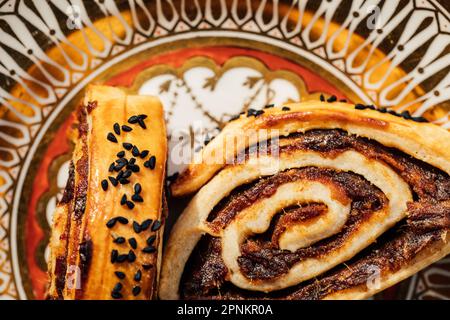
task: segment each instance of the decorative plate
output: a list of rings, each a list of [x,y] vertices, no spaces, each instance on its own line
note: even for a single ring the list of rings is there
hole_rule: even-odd
[[[352,101],[409,111],[416,116],[422,115],[439,125],[450,129],[450,18],[448,1],[418,0],[405,1],[279,0],[94,0],[57,0],[43,1],[7,0],[0,3],[0,299],[43,299],[45,290],[47,246],[51,216],[65,181],[71,146],[64,133],[72,122],[71,114],[88,82],[100,82],[123,87],[130,91],[158,95],[165,105],[171,151],[182,135],[188,133],[214,134],[231,116],[248,108],[332,95]],[[450,299],[450,258],[446,258],[400,284],[377,295],[375,299]],[[172,153],[169,174],[180,169],[182,162]],[[181,204],[175,202],[172,218],[176,217]],[[186,142],[194,145],[202,143],[194,138]]]

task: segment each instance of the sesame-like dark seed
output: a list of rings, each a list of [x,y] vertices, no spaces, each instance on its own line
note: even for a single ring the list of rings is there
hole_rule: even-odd
[[[101,181],[101,186],[104,191],[107,191],[108,187],[108,181],[105,179]]]
[[[396,111],[392,110],[389,110],[388,113],[395,116],[399,116],[399,115]]]
[[[250,117],[255,115],[256,110],[251,108],[250,107],[247,111],[247,117]]]
[[[140,183],[136,183],[134,186],[134,190],[135,194],[140,194],[142,190],[142,187]]]
[[[128,209],[132,209],[136,206],[135,205],[133,202],[129,201],[128,200],[126,204],[128,208]]]
[[[366,109],[366,106],[362,104],[359,104],[359,103],[355,105],[355,109],[359,110],[363,110]]]
[[[118,237],[112,241],[115,243],[118,244],[123,244],[125,242],[125,238],[123,237]]]
[[[118,263],[122,263],[126,261],[128,259],[128,255],[126,254],[121,254],[119,255],[118,255],[116,260]]]
[[[124,172],[122,171],[120,171],[116,177],[117,180],[120,180],[123,176]]]
[[[343,103],[346,103],[348,101],[345,99],[340,99],[339,101]]]
[[[113,172],[115,167],[115,163],[113,163],[115,162],[111,163],[109,167],[108,172]]]
[[[123,286],[120,282],[116,284],[113,289],[114,292],[120,292],[122,290]]]
[[[209,144],[212,140],[212,138],[207,137],[206,139],[205,137],[204,144],[205,146]]]
[[[240,114],[236,115],[235,115],[231,117],[228,121],[232,121],[236,120],[240,118]]]
[[[122,178],[129,178],[131,176],[132,172],[131,170],[128,170],[124,171],[124,172],[122,176]]]
[[[131,199],[133,200],[131,201],[138,202],[143,202],[143,198],[138,194],[134,194]]]
[[[129,162],[128,163],[132,165],[135,164],[136,160],[136,158],[132,158],[134,157],[130,158]]]
[[[126,194],[123,194],[123,196],[121,198],[120,204],[123,205],[125,205],[127,201],[127,197]]]
[[[156,239],[156,235],[153,235],[149,237],[146,241],[146,242],[148,246],[152,246]]]
[[[155,220],[151,228],[152,231],[156,231],[159,230],[162,224],[161,225],[161,221],[157,220]]]
[[[121,145],[123,145],[124,149],[128,150],[128,151],[132,149],[133,145],[130,143],[125,142]]]
[[[118,184],[118,182],[114,177],[110,176],[108,178],[111,183],[113,186],[117,186]]]
[[[122,125],[122,131],[127,132],[133,131],[132,130],[132,128],[126,125]]]
[[[148,156],[149,152],[149,150],[144,150],[140,153],[139,157],[140,155],[140,159],[141,157],[142,159]]]
[[[124,296],[119,292],[117,292],[113,291],[112,293],[111,291],[111,297],[115,299],[120,299]]]
[[[138,115],[139,119],[145,120],[148,116],[145,114],[142,114]]]
[[[255,117],[257,117],[263,114],[264,114],[264,110],[257,110],[255,113]]]
[[[400,113],[402,114],[400,114],[403,118],[407,120],[411,119],[411,115],[409,111],[407,110],[404,111]]]
[[[265,109],[272,108],[274,107],[274,104],[269,104],[264,106]]]
[[[128,219],[122,216],[118,216],[117,218],[116,216],[117,221],[122,224],[128,224],[129,220],[128,222]]]
[[[376,109],[374,105],[366,105],[366,108],[373,110],[377,110]]]
[[[169,182],[173,182],[174,181],[178,178],[179,174],[179,172],[176,172],[171,175],[167,177],[167,179]]]
[[[107,139],[112,142],[115,143],[119,142],[117,140],[117,139],[113,133],[109,132],[107,135]]]
[[[142,274],[141,270],[138,270],[134,276],[134,280],[137,282],[141,281],[142,275]]]
[[[106,224],[107,227],[110,228],[114,227],[115,223],[116,225],[117,219],[118,218],[111,218]]]
[[[128,261],[130,262],[134,262],[136,260],[136,256],[133,250],[130,250],[128,254]]]
[[[138,148],[136,147],[138,146],[133,146],[132,150],[132,154],[134,157],[138,157],[140,153]]]
[[[131,116],[128,120],[128,123],[132,124],[136,124],[138,122],[139,118],[138,116],[134,115],[135,116]]]
[[[140,233],[141,231],[141,226],[138,222],[134,221],[133,224],[133,229],[135,233]]]
[[[142,264],[142,266],[144,270],[148,270],[153,268],[153,265],[149,264]]]
[[[117,135],[120,135],[120,125],[118,123],[114,123],[113,127],[114,131]]]
[[[142,252],[147,253],[152,253],[156,252],[156,248],[152,246],[149,246],[145,247],[143,250],[142,248]]]
[[[121,165],[124,164],[122,165],[127,165],[129,163],[127,159],[125,158],[120,158],[116,160],[116,163]]]
[[[125,185],[130,183],[130,181],[129,180],[125,178],[121,178],[119,181],[120,184]]]
[[[282,106],[282,111],[287,111],[291,110],[289,107],[285,106],[283,108]]]
[[[125,151],[121,150],[123,151],[118,152],[117,155],[118,158],[123,158],[125,155]]]
[[[320,94],[320,101],[324,102],[325,100],[325,98],[323,94]]]
[[[118,250],[115,249],[111,251],[111,263],[115,263],[117,260],[118,254]]]
[[[135,173],[140,171],[140,167],[137,165],[133,165],[131,167],[130,165],[130,169],[133,170],[131,171]]]
[[[132,290],[133,297],[134,296],[138,296],[141,291],[141,287],[139,286],[134,286]]]
[[[125,273],[120,271],[116,271],[114,272],[117,277],[122,280],[126,277]]]
[[[416,116],[418,117],[411,117],[411,121],[412,120],[416,122],[424,123],[429,122],[427,119],[421,116]]]
[[[331,103],[337,101],[337,97],[334,95],[333,95],[327,99],[327,102]]]
[[[130,238],[129,237],[128,242],[133,249],[136,249],[137,247],[137,242],[135,238]]]
[[[382,113],[386,113],[387,112],[387,108],[386,107],[382,107],[379,109],[377,110]]]
[[[154,155],[150,157],[148,161],[149,161],[149,168],[153,170],[155,168],[156,162],[156,158]]]
[[[139,119],[138,122],[139,125],[144,129],[146,129],[146,127],[145,123],[143,119]]]
[[[145,220],[144,220],[140,226],[141,231],[144,231],[148,229],[152,223],[153,220],[151,219],[147,219]]]

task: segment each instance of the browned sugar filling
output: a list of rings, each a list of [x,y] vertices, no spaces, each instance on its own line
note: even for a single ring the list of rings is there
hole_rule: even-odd
[[[204,236],[193,252],[185,268],[180,287],[181,296],[185,298],[264,298],[317,299],[336,291],[365,284],[375,265],[383,272],[394,272],[406,265],[424,249],[441,240],[443,233],[449,230],[450,210],[450,178],[443,172],[396,150],[384,147],[376,142],[348,135],[340,130],[315,130],[309,132],[288,137],[290,144],[280,148],[280,152],[290,152],[294,150],[314,150],[322,153],[326,156],[333,156],[347,150],[353,149],[369,157],[385,163],[398,173],[410,186],[417,202],[408,204],[408,220],[400,223],[380,238],[377,243],[364,250],[356,257],[342,266],[335,268],[317,280],[303,283],[293,287],[268,294],[263,294],[239,289],[226,281],[227,273],[226,268],[221,259],[220,239]],[[346,236],[374,211],[386,204],[387,200],[380,190],[355,174],[315,168],[306,168],[287,171],[235,190],[214,209],[208,220],[214,228],[224,228],[238,212],[255,202],[259,197],[270,197],[278,185],[300,178],[325,179],[345,190],[348,197],[352,199],[352,208],[350,218],[341,232],[336,235],[293,253],[281,250],[277,246],[277,230],[282,230],[284,223],[303,217],[313,218],[323,212],[324,208],[317,204],[306,204],[299,213],[299,208],[289,208],[275,217],[269,230],[264,234],[247,239],[241,247],[242,254],[239,260],[241,271],[251,279],[270,279],[287,272],[292,265],[307,257],[318,256],[337,247],[345,241]]]

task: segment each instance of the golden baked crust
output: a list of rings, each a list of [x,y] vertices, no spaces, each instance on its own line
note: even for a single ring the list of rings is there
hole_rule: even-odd
[[[122,90],[108,86],[91,85],[86,90],[84,100],[78,112],[78,128],[75,134],[75,148],[72,159],[70,177],[63,197],[55,212],[50,243],[51,253],[48,266],[50,278],[48,296],[52,299],[150,299],[155,297],[159,272],[163,226],[165,219],[163,193],[167,148],[163,109],[158,99],[148,96],[134,96],[125,94]],[[140,150],[124,150],[124,142],[134,145]],[[108,177],[116,178],[120,172],[127,177],[113,183]],[[156,161],[153,169],[149,167],[148,160],[154,156]],[[128,126],[131,131],[125,127],[114,128],[115,123]],[[127,195],[127,203],[121,204],[123,194]],[[116,166],[126,158],[128,165]],[[138,121],[130,121],[131,116],[137,116]],[[138,193],[134,189],[138,183],[141,189]],[[154,240],[147,245],[147,239],[153,236]],[[123,150],[122,161],[117,154]],[[146,226],[145,230],[139,230],[144,222]],[[115,169],[111,168],[111,162],[115,162]],[[135,162],[130,164],[132,157]]]
[[[448,232],[450,228],[450,132],[432,124],[419,122],[371,109],[357,110],[351,104],[311,101],[278,108],[265,109],[263,113],[241,116],[227,125],[220,134],[209,143],[171,186],[173,196],[183,196],[197,191],[173,228],[165,250],[160,287],[160,297],[164,299],[191,298],[262,298],[281,297],[275,293],[284,289],[286,299],[330,299],[365,298],[400,281],[449,253]],[[260,155],[261,142],[278,137],[279,155],[272,151]],[[372,266],[378,273],[376,286],[368,285]],[[325,215],[315,209],[318,203],[326,206]],[[383,236],[391,228],[398,228],[398,234]],[[356,261],[348,262],[365,249],[366,253]],[[205,258],[190,261],[192,252]],[[234,289],[222,289],[221,284],[228,282]],[[272,234],[269,242],[267,233],[281,230],[276,237]],[[317,283],[308,285],[308,280],[319,278]],[[245,151],[256,144],[252,151]]]

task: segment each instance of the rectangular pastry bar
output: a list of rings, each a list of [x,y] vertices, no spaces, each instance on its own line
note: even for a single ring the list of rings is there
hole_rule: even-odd
[[[50,278],[48,293],[49,299],[150,299],[155,297],[160,266],[162,235],[166,212],[164,194],[164,183],[167,149],[163,108],[158,99],[150,96],[135,96],[113,87],[92,85],[87,88],[83,102],[77,111],[78,125],[73,137],[75,148],[70,166],[69,178],[62,198],[55,211],[52,234],[50,243],[51,253],[48,266]]]

